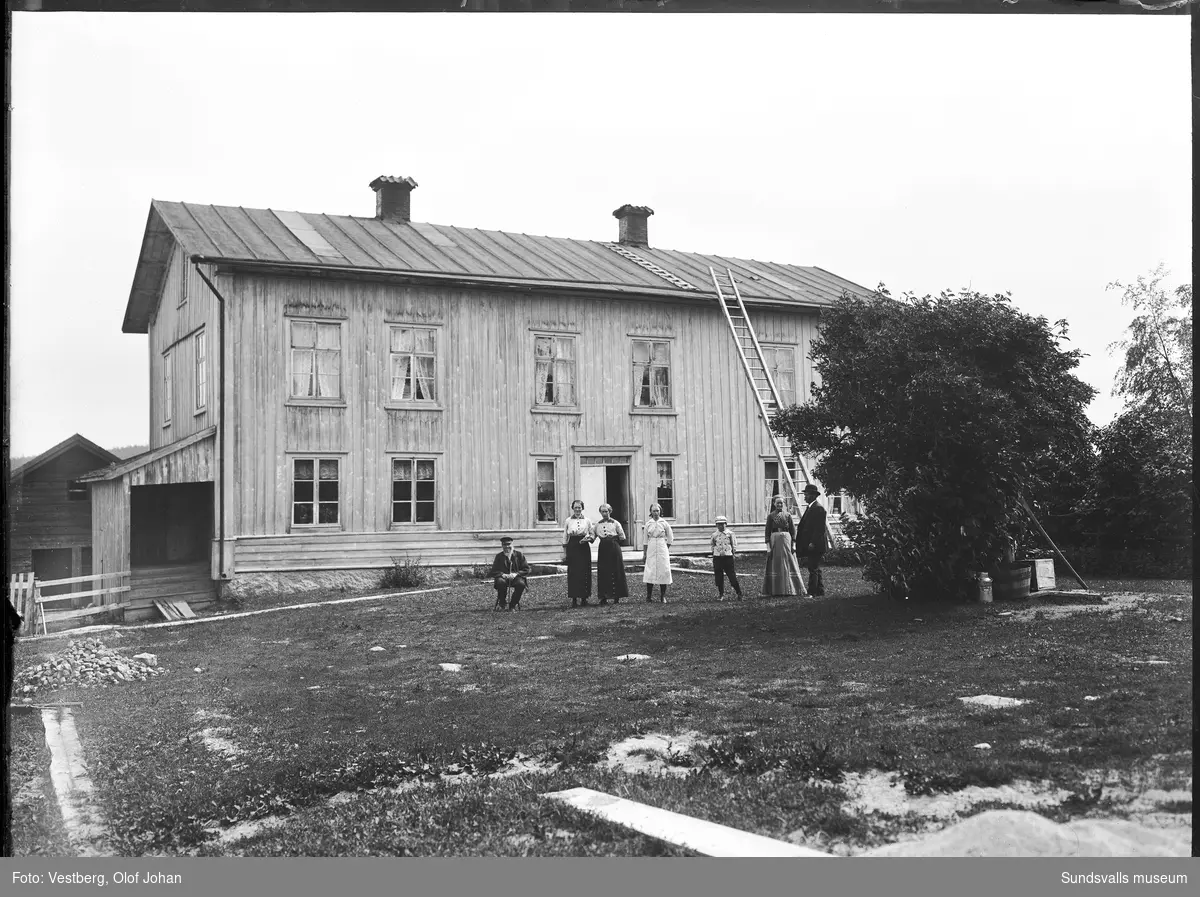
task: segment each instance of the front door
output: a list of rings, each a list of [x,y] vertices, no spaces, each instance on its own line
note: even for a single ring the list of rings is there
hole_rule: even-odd
[[[594,521],[600,520],[599,505],[609,503],[613,509],[612,515],[622,526],[626,533],[625,545],[629,545],[632,534],[629,489],[629,465],[598,465],[582,465],[580,498],[585,504],[585,516]],[[593,560],[597,558],[599,542],[593,542],[592,547]]]
[[[583,502],[585,507],[584,515],[594,522],[600,519],[598,507],[606,501],[606,480],[605,476],[606,468],[602,466],[583,466],[581,470],[581,483],[580,498]],[[591,546],[593,561],[597,559],[599,542],[593,542]]]

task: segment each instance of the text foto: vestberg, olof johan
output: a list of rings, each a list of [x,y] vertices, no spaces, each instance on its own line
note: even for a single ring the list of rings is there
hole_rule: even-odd
[[[30,885],[53,884],[57,885],[70,884],[88,884],[103,888],[110,883],[115,884],[182,884],[183,879],[181,874],[153,872],[129,872],[117,871],[108,876],[103,874],[65,873],[50,872],[45,874],[14,871],[12,875],[12,883]]]

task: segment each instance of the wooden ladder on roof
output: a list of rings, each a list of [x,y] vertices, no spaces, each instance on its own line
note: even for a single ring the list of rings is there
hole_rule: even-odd
[[[766,426],[769,439],[779,465],[781,483],[785,483],[794,507],[798,510],[801,505],[801,491],[797,484],[801,474],[806,484],[818,485],[801,456],[792,451],[789,443],[786,451],[782,441],[771,428],[770,424],[782,407],[778,391],[764,357],[761,346],[748,315],[732,270],[727,268],[721,274],[711,265],[709,269],[719,303],[732,333],[743,368],[749,380],[759,408],[760,415]],[[827,513],[826,522],[826,534],[831,548],[839,543],[837,537],[830,526]]]

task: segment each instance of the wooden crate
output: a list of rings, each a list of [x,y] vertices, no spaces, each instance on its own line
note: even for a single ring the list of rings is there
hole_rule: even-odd
[[[1053,559],[1031,559],[1025,562],[1032,565],[1031,591],[1041,591],[1052,590],[1056,588],[1055,568]]]

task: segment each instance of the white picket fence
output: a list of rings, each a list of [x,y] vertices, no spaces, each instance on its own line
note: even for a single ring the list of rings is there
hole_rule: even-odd
[[[14,574],[11,579],[9,600],[23,619],[22,634],[35,634],[39,624],[44,635],[48,630],[47,623],[65,621],[80,621],[89,617],[112,614],[115,606],[120,605],[120,594],[131,590],[129,570],[47,581],[39,580],[31,573]],[[49,596],[42,595],[42,589],[56,586],[81,584],[94,582],[95,588]],[[89,607],[74,607],[77,601],[88,597],[92,599]],[[52,609],[64,603],[70,605],[69,609]]]

